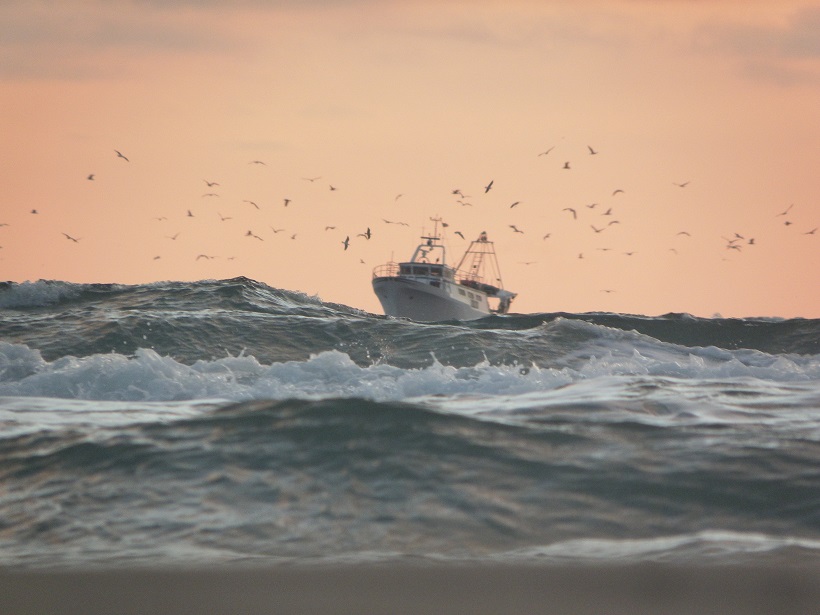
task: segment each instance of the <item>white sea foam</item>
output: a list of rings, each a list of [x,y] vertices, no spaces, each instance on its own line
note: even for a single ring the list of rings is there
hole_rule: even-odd
[[[48,363],[38,351],[24,346],[0,342],[0,396],[46,397],[83,400],[138,401],[175,401],[217,398],[232,401],[259,399],[358,397],[380,401],[394,401],[433,396],[485,396],[494,397],[545,392],[576,382],[623,376],[641,376],[704,380],[754,380],[799,383],[820,382],[820,357],[781,356],[775,357],[750,351],[731,352],[708,349],[688,349],[684,352],[648,348],[612,348],[577,363],[575,367],[552,368],[512,365],[492,365],[486,361],[471,367],[446,366],[434,360],[428,367],[407,369],[385,364],[359,366],[345,353],[338,351],[323,352],[303,361],[290,361],[265,365],[250,354],[185,364],[147,349],[140,349],[132,356],[110,353],[79,358],[67,356]]]

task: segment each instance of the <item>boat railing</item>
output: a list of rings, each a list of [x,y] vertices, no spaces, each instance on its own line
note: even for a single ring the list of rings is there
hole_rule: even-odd
[[[378,266],[373,269],[373,278],[386,277],[397,277],[399,274],[399,263],[391,261],[391,262],[386,263]]]
[[[440,278],[442,274],[443,268],[435,265],[431,266],[418,263],[403,263],[403,265],[412,267],[414,266],[423,267],[428,270],[423,274],[408,271],[403,273],[400,263],[392,261],[378,266],[373,269],[372,278],[387,278],[405,276],[411,277],[432,278]],[[484,278],[474,273],[461,270],[453,271],[454,274],[452,278],[448,278],[463,286],[484,292],[492,296],[496,294],[501,289],[485,282]]]

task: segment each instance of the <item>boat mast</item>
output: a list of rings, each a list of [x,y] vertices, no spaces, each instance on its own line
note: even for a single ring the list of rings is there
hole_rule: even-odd
[[[503,284],[493,242],[489,241],[486,232],[482,232],[477,239],[472,242],[456,268],[459,273],[467,280],[484,283],[503,289]]]

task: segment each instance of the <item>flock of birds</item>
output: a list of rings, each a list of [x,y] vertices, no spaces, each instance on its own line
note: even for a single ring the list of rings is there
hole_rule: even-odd
[[[596,237],[622,222],[615,217],[615,206],[602,206],[598,203],[591,203],[582,206],[564,207],[559,211],[567,216],[567,220],[577,224],[582,219],[587,219],[584,210],[595,214],[595,218],[587,224]],[[746,248],[758,245],[756,238],[734,231],[727,236],[721,236],[727,251],[739,252]],[[369,241],[374,234],[370,226],[360,232],[348,232],[340,242],[340,249],[346,251],[351,248],[351,238]],[[454,203],[462,207],[473,207],[472,197],[464,193],[460,188],[451,189],[450,195],[455,198]],[[201,195],[203,199],[219,199],[219,181],[203,179],[207,191]],[[774,218],[783,218],[782,225],[789,226],[794,224],[790,216],[794,206],[790,205],[783,211],[775,214]],[[249,228],[244,234],[246,238],[258,241],[265,241],[265,237]],[[491,180],[479,189],[482,196],[494,189],[495,181]],[[69,232],[61,232],[65,239],[76,244],[82,239]],[[512,233],[524,235],[526,231],[517,224],[507,224]],[[382,222],[389,225],[410,226],[407,222],[381,218]],[[195,260],[210,260],[218,257],[212,254],[200,253],[195,256]],[[117,159],[129,164],[131,159],[118,150],[114,150]],[[537,154],[538,158],[550,156],[556,146],[552,146]],[[558,169],[571,172],[574,168],[570,161],[565,161]],[[322,180],[320,175],[300,178],[312,184]],[[243,203],[260,211],[260,205],[252,200],[244,199]],[[691,182],[671,182],[677,189],[686,189]],[[508,209],[512,210],[522,206],[522,200],[516,200],[508,205]],[[618,188],[611,192],[611,197],[616,198],[625,193],[624,189]],[[598,156],[600,151],[587,145],[587,155]],[[282,205],[285,209],[293,203],[292,198],[282,198]],[[220,222],[232,220],[234,216],[226,216],[217,211]],[[817,227],[800,232],[805,235],[814,235],[819,231]],[[283,228],[269,226],[274,235],[287,231]],[[263,160],[250,160],[249,165],[267,166]],[[691,232],[681,229],[676,236],[691,237]],[[460,230],[452,230],[453,234],[466,241],[464,233]],[[180,235],[179,231],[171,235],[166,235],[167,239],[176,241]],[[324,225],[324,231],[337,231],[336,225]],[[623,255],[630,256],[637,254],[636,250],[623,250]],[[327,191],[337,192],[336,184],[327,184]],[[191,209],[187,209],[185,216],[191,218],[197,216]],[[553,233],[548,231],[542,235],[542,240],[549,240]],[[96,181],[96,173],[86,175],[87,181]],[[597,247],[596,250],[605,252],[613,250],[608,247]],[[532,265],[539,261],[518,261],[524,265]],[[157,216],[156,220],[162,222],[169,220],[166,216]],[[295,240],[298,233],[288,232],[290,239]],[[397,193],[393,201],[397,203],[403,195]],[[578,252],[577,259],[585,259],[584,252]],[[445,233],[450,225],[441,220]],[[33,208],[30,213],[35,215],[41,213]],[[602,292],[611,293],[613,289],[603,289]],[[670,251],[677,253],[677,249],[671,246]],[[162,256],[156,255],[152,259],[159,260]],[[0,227],[10,225],[0,222]],[[230,261],[235,257],[225,257]]]

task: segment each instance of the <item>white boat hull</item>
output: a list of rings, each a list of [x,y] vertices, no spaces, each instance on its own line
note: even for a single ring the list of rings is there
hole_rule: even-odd
[[[485,295],[475,292],[471,292],[472,299],[458,292],[458,285],[443,281],[438,287],[425,282],[398,277],[375,277],[372,282],[374,291],[378,298],[386,315],[401,317],[423,322],[434,322],[452,320],[474,320],[490,315]]]

